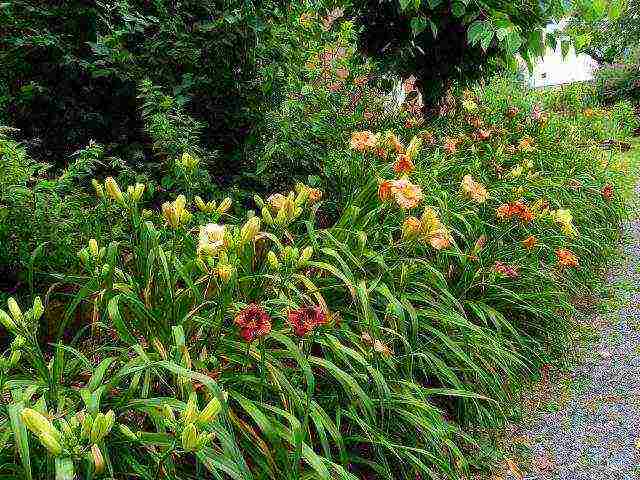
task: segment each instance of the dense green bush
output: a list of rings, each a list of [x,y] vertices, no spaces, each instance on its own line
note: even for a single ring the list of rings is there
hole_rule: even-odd
[[[622,100],[628,100],[636,104],[640,103],[640,48],[636,48],[635,53],[627,59],[624,63],[601,67],[596,73],[595,79],[599,94],[604,102],[611,103]]]

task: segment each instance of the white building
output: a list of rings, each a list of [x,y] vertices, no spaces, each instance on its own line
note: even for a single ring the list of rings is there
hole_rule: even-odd
[[[561,42],[559,40],[555,51],[548,47],[544,56],[537,61],[532,72],[526,71],[525,76],[532,87],[537,87],[550,86],[583,81],[588,81],[593,79],[594,72],[598,67],[598,63],[589,56],[585,54],[581,54],[577,55],[573,47],[570,48],[567,55],[563,57],[561,49]],[[553,31],[563,27],[563,21],[558,25],[551,25],[547,27],[547,31]]]

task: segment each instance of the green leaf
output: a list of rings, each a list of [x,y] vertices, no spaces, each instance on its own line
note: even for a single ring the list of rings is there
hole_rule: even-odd
[[[507,36],[503,45],[506,52],[510,54],[514,54],[518,51],[522,44],[522,39],[518,32],[512,30]]]
[[[486,51],[491,43],[494,37],[494,33],[493,30],[489,29],[484,31],[483,32],[480,41],[480,45],[482,49]]]
[[[474,45],[479,42],[482,36],[485,31],[489,30],[486,22],[482,21],[476,21],[471,24],[467,32],[467,38],[470,45]]]
[[[451,10],[453,15],[459,18],[460,17],[464,16],[466,9],[466,4],[461,1],[457,1],[457,0],[452,3],[452,5]]]
[[[609,7],[608,15],[611,20],[614,21],[618,20],[621,16],[627,5],[627,0],[611,0]]]
[[[8,414],[12,431],[13,431],[15,443],[17,447],[26,479],[31,480],[32,476],[30,458],[29,442],[26,427],[19,414],[23,407],[21,403],[16,404],[11,404],[7,406]]]
[[[421,15],[412,18],[410,23],[413,35],[416,36],[423,32],[427,26],[427,18]]]
[[[55,480],[74,480],[75,476],[73,460],[68,457],[56,457],[55,462]]]
[[[569,40],[562,40],[561,43],[561,50],[562,56],[563,58],[567,56],[568,53],[571,46],[571,44]]]

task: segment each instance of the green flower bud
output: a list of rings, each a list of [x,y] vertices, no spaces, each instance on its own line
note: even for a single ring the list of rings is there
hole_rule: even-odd
[[[41,318],[44,312],[44,308],[40,297],[36,296],[34,300],[32,311],[34,320],[37,321]]]
[[[118,428],[121,434],[127,438],[132,441],[136,441],[138,440],[138,436],[126,425],[122,424],[118,424]]]
[[[92,419],[91,415],[87,414],[82,421],[81,435],[81,439],[84,440],[89,440],[91,434],[93,422],[93,417]]]
[[[22,313],[20,308],[17,303],[13,297],[8,298],[8,305],[9,311],[15,322],[19,322],[22,318]]]
[[[91,447],[91,452],[94,465],[95,471],[98,475],[104,471],[105,464],[103,456],[101,451],[97,444],[93,444]]]
[[[104,414],[100,412],[95,417],[93,421],[89,438],[91,443],[98,443],[101,437],[101,432]]]
[[[17,327],[10,315],[5,312],[4,310],[0,310],[0,322],[7,330],[14,333]]]
[[[278,271],[281,267],[281,266],[276,254],[272,251],[270,250],[267,254],[267,260],[269,265],[272,270]]]
[[[222,404],[218,398],[214,397],[207,404],[199,415],[198,418],[198,422],[203,423],[207,423],[215,419],[222,409]]]
[[[54,436],[49,434],[45,432],[46,433],[41,433],[38,437],[41,442],[50,453],[55,456],[59,455],[63,451],[60,443]]]
[[[311,258],[313,254],[313,247],[309,246],[308,246],[303,249],[299,259],[298,262],[298,266],[304,266]]]
[[[195,421],[198,415],[197,396],[195,392],[192,392],[189,397],[186,407],[182,415],[182,419],[185,424],[191,423]]]
[[[188,452],[196,450],[198,437],[196,428],[194,424],[190,423],[183,431],[181,436],[181,440],[182,444],[184,450]]]

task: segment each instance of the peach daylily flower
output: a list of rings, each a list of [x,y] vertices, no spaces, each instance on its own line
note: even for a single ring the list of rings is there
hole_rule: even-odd
[[[391,191],[397,204],[404,209],[410,209],[415,207],[419,204],[423,197],[422,191],[420,187],[411,183],[408,179],[399,179],[392,182]]]
[[[465,195],[474,201],[478,203],[482,203],[486,201],[488,197],[488,193],[486,189],[482,184],[475,181],[471,176],[467,174],[463,177],[462,184],[462,189]]]
[[[363,152],[371,150],[375,148],[377,141],[377,136],[369,131],[362,131],[358,132],[353,132],[351,137],[350,144],[351,148],[360,152]]]

